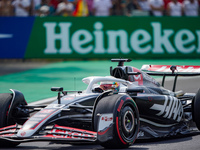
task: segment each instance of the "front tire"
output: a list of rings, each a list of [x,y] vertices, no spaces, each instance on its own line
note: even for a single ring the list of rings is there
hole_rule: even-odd
[[[116,148],[114,149],[122,148],[126,148],[133,144],[137,137],[137,136],[139,129],[139,113],[136,105],[133,99],[126,95],[114,94],[115,95],[110,95],[102,98],[98,103],[95,110],[94,115],[94,127],[96,132],[98,129],[98,123],[99,119],[98,114],[114,113],[113,114],[113,123],[114,125],[112,139],[109,140],[104,142],[100,142],[100,145],[106,148]]]
[[[194,96],[192,107],[193,105],[193,113],[192,111],[193,116],[193,120],[196,124],[197,127],[200,131],[200,89],[199,89],[195,97]]]
[[[8,112],[10,107],[13,95],[14,94],[6,93],[2,93],[4,94],[0,94],[0,111],[1,109],[0,114],[0,128],[5,127],[10,125],[14,125],[15,123],[12,118],[9,118]],[[21,143],[13,142],[9,141],[0,139],[0,143],[1,147],[15,147]]]

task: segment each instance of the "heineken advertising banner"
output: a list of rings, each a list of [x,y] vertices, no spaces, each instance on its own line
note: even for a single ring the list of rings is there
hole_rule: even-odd
[[[112,58],[116,57],[141,58],[200,58],[200,17],[120,17],[40,17],[42,18],[37,17],[34,20],[30,33],[28,43],[24,42],[26,46],[25,52],[23,57],[26,58]],[[25,33],[22,28],[19,32],[21,36],[25,36]],[[12,49],[14,50],[19,50],[19,46]]]

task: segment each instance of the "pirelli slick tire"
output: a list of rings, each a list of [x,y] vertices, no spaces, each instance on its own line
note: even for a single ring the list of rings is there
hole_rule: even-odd
[[[198,92],[197,92],[195,97],[194,97],[192,106],[193,108],[192,107],[193,120],[196,124],[197,127],[200,131],[200,90],[199,88]]]
[[[4,128],[3,127],[15,124],[16,123],[14,123],[12,118],[8,118],[8,111],[11,104],[12,96],[14,94],[6,93],[2,93],[4,94],[0,94],[0,128]],[[0,146],[3,147],[14,147],[20,144],[21,143],[13,142],[12,142],[5,140],[0,139]]]
[[[139,113],[136,104],[132,98],[126,95],[114,94],[102,98],[98,103],[95,110],[94,111],[94,125],[95,131],[98,131],[98,124],[100,119],[99,117],[104,114],[113,114],[113,125],[111,138],[109,137],[107,141],[102,142],[102,141],[99,142],[102,147],[107,148],[117,149],[122,148],[126,148],[133,144],[137,137],[137,136],[139,129]]]

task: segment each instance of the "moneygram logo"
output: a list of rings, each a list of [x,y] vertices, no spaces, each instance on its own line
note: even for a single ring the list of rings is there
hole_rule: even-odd
[[[70,22],[61,22],[57,24],[56,22],[45,22],[44,25],[46,33],[46,47],[44,51],[45,54],[71,54],[74,50],[76,53],[83,54],[93,53],[96,54],[120,54],[118,53],[127,54],[134,52],[140,54],[145,54],[149,53],[158,54],[166,54],[164,53],[173,54],[179,53],[186,54],[195,53],[200,54],[200,30],[196,30],[195,33],[188,29],[181,29],[175,32],[173,29],[163,29],[161,22],[151,22],[150,24],[152,31],[150,32],[144,29],[135,29],[132,33],[128,33],[125,29],[111,30],[105,30],[103,22],[95,22],[93,26],[95,30],[91,31],[84,29],[78,29],[72,33],[71,29],[74,25]],[[56,46],[56,40],[60,40],[60,46],[58,49]],[[59,27],[60,33],[55,33],[56,27]]]

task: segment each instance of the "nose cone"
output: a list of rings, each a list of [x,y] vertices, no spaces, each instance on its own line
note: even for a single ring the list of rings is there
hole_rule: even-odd
[[[34,130],[29,129],[29,130],[20,129],[17,134],[18,137],[22,137],[23,138],[32,136],[34,134]]]

